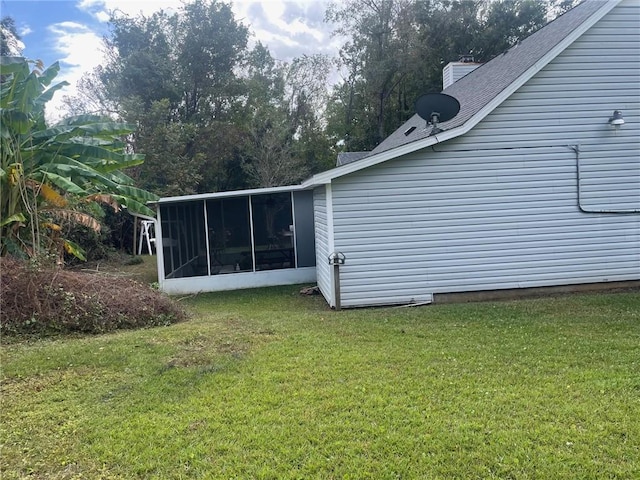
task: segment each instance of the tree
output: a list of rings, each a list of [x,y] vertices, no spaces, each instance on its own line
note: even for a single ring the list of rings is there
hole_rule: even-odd
[[[144,152],[147,159],[144,164],[136,169],[135,176],[144,183],[145,188],[161,196],[193,194],[197,192],[197,188],[201,181],[200,167],[197,156],[190,155],[185,146],[196,142],[195,138],[199,132],[196,124],[176,121],[171,121],[171,107],[168,99],[154,100],[148,108],[144,108],[139,98],[135,97],[122,102],[128,113],[127,117],[129,121],[140,126],[136,133],[135,140],[135,150]]]
[[[230,186],[239,187],[242,179],[228,170],[227,166],[241,167],[237,149],[238,133],[234,124],[239,97],[245,89],[236,73],[245,53],[248,34],[247,28],[235,21],[229,5],[214,0],[185,3],[177,13],[157,12],[148,17],[115,15],[110,20],[112,30],[106,41],[109,61],[83,80],[80,89],[85,99],[92,100],[83,104],[72,99],[66,101],[89,111],[116,112],[119,118],[139,125],[138,131],[129,139],[132,150],[146,153],[146,162],[134,173],[142,186],[162,195],[175,195],[213,191]]]
[[[269,187],[294,184],[307,174],[307,170],[301,160],[294,157],[291,151],[291,140],[288,129],[288,125],[282,118],[275,117],[267,121],[254,122],[248,131],[249,136],[243,150],[243,170],[247,175],[251,186],[258,187]]]
[[[248,29],[236,21],[230,5],[215,1],[196,0],[183,6],[182,13],[178,18],[177,40],[180,50],[176,60],[178,66],[180,84],[182,88],[182,118],[188,121],[195,121],[205,124],[213,119],[220,120],[227,118],[231,104],[230,98],[238,93],[239,83],[234,70],[241,60],[246,48],[248,37]]]
[[[0,21],[0,56],[11,56],[20,55],[22,50],[21,38],[17,31],[14,19],[8,16],[4,16]]]
[[[300,181],[310,174],[323,170],[330,166],[331,149],[325,136],[324,110],[327,102],[326,83],[330,68],[330,60],[323,55],[304,56],[294,59],[291,63],[275,62],[267,48],[259,44],[249,53],[245,78],[247,102],[240,111],[242,116],[239,120],[245,135],[241,146],[242,167],[250,187],[266,187],[292,184]]]
[[[442,69],[448,62],[457,60],[460,55],[472,54],[478,62],[486,62],[545,24],[548,10],[565,0],[550,2],[543,0],[351,0],[344,3],[331,5],[326,17],[337,24],[336,32],[350,37],[340,53],[340,64],[345,77],[334,89],[329,110],[329,132],[348,150],[371,150],[414,113],[413,104],[422,93],[442,90]]]
[[[173,108],[177,108],[181,98],[181,92],[175,82],[176,68],[175,62],[176,56],[175,46],[177,39],[177,15],[170,16],[160,10],[149,17],[142,16],[135,18],[114,14],[110,21],[112,32],[105,40],[107,63],[96,70],[96,79],[103,85],[95,85],[99,88],[103,86],[109,101],[122,108],[122,100],[133,98],[139,99],[139,105],[146,109],[155,101],[166,99],[170,101]]]
[[[327,18],[338,24],[337,33],[348,34],[351,38],[340,52],[340,63],[347,69],[348,77],[346,93],[348,98],[341,100],[348,106],[344,126],[349,128],[353,122],[353,103],[356,95],[362,96],[368,108],[360,120],[368,123],[366,143],[372,147],[383,140],[387,134],[387,107],[394,90],[405,74],[403,70],[407,63],[403,55],[407,50],[403,47],[404,41],[398,34],[400,19],[406,17],[406,10],[412,5],[406,0],[353,0],[338,7],[335,3],[327,10]],[[346,141],[350,143],[351,132],[346,131]]]
[[[304,55],[295,59],[285,67],[285,88],[286,102],[288,106],[291,132],[295,141],[293,146],[292,153],[295,158],[300,160],[307,168],[307,173],[317,173],[333,166],[335,154],[326,133],[326,109],[329,99],[327,87],[329,74],[332,68],[331,61],[326,55]]]
[[[67,104],[84,111],[116,112],[120,118],[140,126],[131,140],[133,151],[146,153],[146,163],[137,169],[135,175],[141,185],[163,196],[187,194],[288,183],[331,166],[332,150],[325,133],[324,113],[327,102],[326,84],[331,65],[328,57],[317,55],[301,57],[290,63],[276,61],[265,46],[259,43],[247,51],[248,29],[235,21],[228,5],[215,1],[199,1],[186,4],[175,14],[159,12],[149,17],[114,16],[111,20],[112,30],[107,42],[109,62],[84,78],[80,86],[83,100],[68,99]]]
[[[108,116],[116,118],[119,116],[119,107],[103,84],[101,79],[104,75],[104,67],[98,66],[92,71],[84,74],[78,82],[76,86],[79,93],[75,96],[63,95],[62,100],[66,113],[70,115],[79,115],[88,114]]]
[[[132,179],[121,170],[143,163],[142,155],[127,154],[121,137],[132,134],[133,126],[114,122],[107,118],[96,116],[80,116],[67,118],[52,127],[46,125],[44,119],[44,107],[56,91],[65,86],[66,81],[50,86],[60,69],[57,63],[46,69],[38,61],[32,70],[28,61],[21,57],[1,57],[2,83],[0,87],[0,137],[1,145],[0,172],[0,254],[23,252],[32,257],[39,257],[42,253],[54,252],[60,261],[63,251],[83,258],[82,248],[61,236],[63,222],[73,222],[95,230],[101,229],[99,222],[80,208],[79,203],[98,202],[109,205],[115,209],[125,208],[132,212],[153,215],[146,202],[158,199],[154,195],[135,187]]]
[[[241,167],[247,186],[254,187],[269,187],[290,184],[300,179],[306,170],[292,155],[293,134],[290,122],[289,106],[285,101],[285,85],[286,65],[273,59],[267,48],[259,42],[247,56],[243,78],[245,103],[238,110],[236,121],[241,127],[243,135],[239,147],[239,154],[241,161]]]
[[[547,4],[536,0],[495,0],[483,6],[481,11],[482,29],[479,33],[474,54],[481,61],[486,61],[507,50],[520,40],[528,36],[546,23]]]

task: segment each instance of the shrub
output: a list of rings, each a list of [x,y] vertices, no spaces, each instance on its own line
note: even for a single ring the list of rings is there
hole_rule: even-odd
[[[106,274],[68,271],[57,268],[47,268],[8,257],[0,258],[0,333],[5,334],[37,333],[41,334],[74,332],[99,333],[120,329],[165,325],[186,319],[186,313],[175,301],[150,287],[126,278]]]

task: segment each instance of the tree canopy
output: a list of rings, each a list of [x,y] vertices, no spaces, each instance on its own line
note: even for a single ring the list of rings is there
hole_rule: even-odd
[[[230,6],[217,0],[193,0],[172,14],[161,10],[149,16],[130,17],[115,13],[110,20],[111,30],[105,41],[109,61],[81,80],[80,97],[66,101],[75,113],[100,112],[139,126],[129,141],[133,151],[145,153],[147,161],[134,172],[139,185],[163,196],[296,183],[307,176],[331,167],[338,151],[369,151],[412,115],[415,98],[426,92],[440,91],[443,66],[463,55],[471,55],[479,62],[488,61],[543,25],[549,17],[569,7],[575,0],[350,0],[329,5],[325,18],[346,41],[336,58],[306,54],[287,62],[275,60],[267,47],[259,43],[249,47],[250,30],[233,16]],[[329,86],[329,77],[339,71],[341,79]]]
[[[15,24],[15,21],[12,17],[6,16],[0,19],[0,56],[8,56],[19,55],[21,52],[21,39]]]
[[[336,31],[348,38],[339,55],[339,62],[345,78],[334,87],[328,121],[333,135],[343,141],[347,151],[371,150],[414,113],[413,108],[415,101],[422,93],[442,91],[442,70],[447,63],[458,60],[461,55],[472,55],[476,62],[485,62],[507,49],[545,24],[551,3],[540,0],[350,0],[330,5],[326,17],[337,25]]]

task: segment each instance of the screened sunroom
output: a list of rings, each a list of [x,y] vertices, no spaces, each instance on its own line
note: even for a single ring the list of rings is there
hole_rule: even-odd
[[[159,281],[162,289],[170,293],[190,293],[311,282],[315,282],[315,259],[313,201],[312,191],[293,186],[165,198],[159,200],[157,206],[158,215],[156,239]]]

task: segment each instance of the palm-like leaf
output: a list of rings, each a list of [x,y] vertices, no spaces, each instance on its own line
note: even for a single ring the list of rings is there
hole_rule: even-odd
[[[0,233],[3,254],[6,245],[31,244],[37,251],[38,239],[32,237],[28,243],[22,238],[10,238],[17,233],[16,226],[29,222],[41,222],[36,218],[30,218],[36,211],[98,230],[100,225],[94,218],[68,207],[67,196],[80,196],[90,201],[98,201],[112,206],[116,209],[123,207],[133,212],[153,216],[154,212],[146,206],[146,202],[158,200],[156,196],[133,186],[134,181],[121,170],[142,164],[144,156],[126,153],[123,138],[134,131],[134,126],[116,122],[105,116],[85,115],[69,117],[48,128],[44,121],[44,106],[66,82],[51,85],[61,67],[56,63],[46,69],[38,62],[32,70],[29,61],[19,57],[1,57],[0,62],[0,148],[0,201],[2,222]],[[75,254],[82,251],[76,244],[64,243],[64,248]]]
[[[88,214],[74,210],[66,209],[53,209],[44,211],[57,218],[66,220],[71,223],[82,225],[98,233],[101,231],[101,224],[92,216]]]

